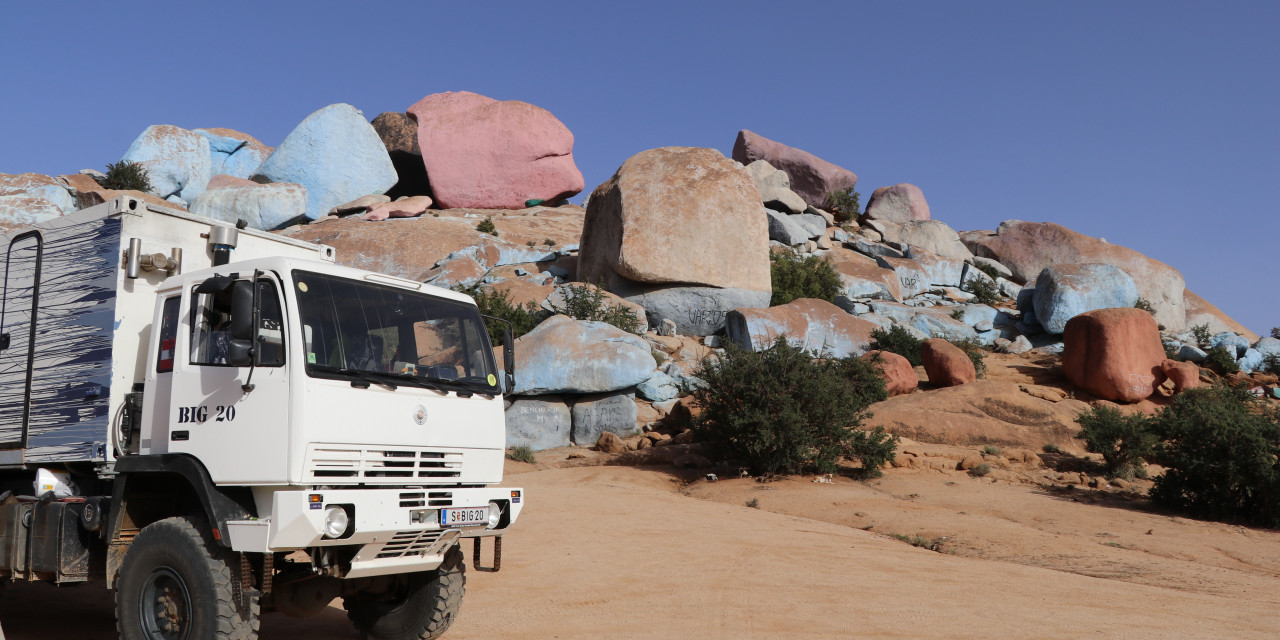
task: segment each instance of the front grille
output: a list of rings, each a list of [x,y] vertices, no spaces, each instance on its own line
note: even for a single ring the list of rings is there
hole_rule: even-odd
[[[342,479],[361,484],[408,484],[417,479],[439,479],[460,478],[463,464],[463,453],[405,447],[351,447],[313,446],[309,452],[306,464],[306,479],[316,484],[341,484]]]
[[[397,533],[392,538],[375,557],[379,559],[403,557],[413,555],[423,555],[438,540],[443,532],[439,530],[432,531],[410,531]]]

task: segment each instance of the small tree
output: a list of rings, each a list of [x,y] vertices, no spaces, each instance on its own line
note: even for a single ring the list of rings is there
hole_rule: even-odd
[[[632,309],[620,304],[610,304],[600,286],[585,284],[572,284],[564,286],[564,301],[562,306],[553,300],[550,306],[553,313],[568,315],[578,320],[604,322],[630,333],[638,333],[642,327],[638,317]]]
[[[549,315],[532,302],[527,302],[523,305],[518,305],[512,302],[508,292],[484,288],[457,288],[474,298],[481,313],[511,322],[513,337],[517,338],[529,332]],[[506,325],[502,323],[486,322],[486,328],[492,343],[499,346],[502,342],[503,335]]]
[[[1126,414],[1113,407],[1104,405],[1092,408],[1078,415],[1075,421],[1082,427],[1075,437],[1085,440],[1086,451],[1102,454],[1109,476],[1130,479],[1136,476],[1146,477],[1143,462],[1154,455],[1158,439],[1150,429],[1146,416],[1139,414]]]
[[[1197,344],[1197,346],[1203,349],[1207,347],[1211,338],[1211,334],[1208,323],[1204,323],[1199,325],[1194,325],[1191,329],[1192,335]]]
[[[887,397],[882,377],[870,363],[854,357],[813,359],[800,348],[790,346],[782,336],[772,346],[759,352],[744,350],[730,343],[721,358],[705,360],[696,375],[707,383],[689,390],[702,411],[695,422],[695,432],[711,454],[739,461],[759,473],[832,472],[839,455],[862,459],[868,475],[876,475],[879,465],[890,459],[897,441],[882,430],[855,431],[870,415],[865,409],[872,403]]]
[[[802,256],[794,251],[770,253],[770,264],[772,291],[770,305],[775,306],[785,304],[800,298],[816,298],[832,302],[841,289],[841,278],[827,259],[816,256]]]
[[[1203,365],[1223,375],[1227,375],[1239,372],[1240,368],[1236,360],[1228,350],[1223,345],[1210,348],[1206,353],[1206,357]]]
[[[915,337],[903,327],[895,323],[888,331],[878,328],[873,330],[871,334],[872,341],[870,349],[886,351],[900,355],[907,359],[912,366],[920,366],[922,362],[920,351],[922,340]]]
[[[1154,316],[1156,312],[1153,306],[1149,301],[1141,297],[1137,299],[1134,305],[1135,308],[1141,309],[1149,313]]]
[[[837,224],[843,224],[855,219],[861,214],[860,195],[852,186],[846,189],[833,191],[826,196],[825,207],[831,212]]]
[[[101,186],[107,189],[118,190],[133,190],[145,193],[150,192],[153,188],[150,182],[148,171],[142,164],[122,159],[120,162],[107,164],[107,171],[104,178],[98,181]]]
[[[965,281],[962,288],[975,296],[974,300],[980,304],[992,305],[1000,301],[1001,296],[999,287],[994,281],[975,277]]]

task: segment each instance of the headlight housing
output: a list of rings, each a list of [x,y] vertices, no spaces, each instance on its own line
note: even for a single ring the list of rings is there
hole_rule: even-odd
[[[329,539],[340,538],[346,534],[350,525],[350,519],[346,509],[340,506],[331,506],[325,511],[324,522],[324,537]]]
[[[497,527],[501,521],[502,509],[501,505],[495,501],[490,501],[488,504],[488,518],[487,529],[493,529]]]

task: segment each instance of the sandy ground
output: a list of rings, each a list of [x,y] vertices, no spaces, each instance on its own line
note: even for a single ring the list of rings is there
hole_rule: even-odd
[[[931,470],[891,469],[884,478],[861,483],[837,476],[830,485],[796,477],[769,483],[740,479],[685,484],[672,473],[612,465],[510,473],[507,484],[526,487],[530,503],[505,545],[504,569],[498,574],[471,572],[462,615],[447,639],[644,638],[1170,638],[1275,637],[1280,630],[1280,533],[1181,519],[1149,511],[1143,503],[1087,489],[1057,492],[1031,485]],[[10,640],[114,638],[111,595],[95,587],[64,588],[16,583],[7,586],[0,601],[0,623]],[[263,617],[262,639],[348,639],[357,637],[337,605],[319,616],[298,620],[274,613]],[[928,537],[942,552],[914,547],[892,535]]]

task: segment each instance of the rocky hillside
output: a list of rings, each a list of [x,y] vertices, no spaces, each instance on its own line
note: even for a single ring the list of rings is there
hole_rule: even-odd
[[[463,92],[428,95],[401,113],[384,113],[371,120],[350,104],[329,105],[308,116],[274,148],[238,130],[154,125],[142,132],[120,159],[146,169],[151,189],[137,195],[178,209],[335,246],[341,263],[473,292],[495,309],[523,315],[529,326],[516,345],[518,371],[507,414],[509,444],[544,449],[575,444],[634,450],[688,442],[689,407],[682,390],[698,383],[698,365],[729,343],[760,350],[780,337],[817,355],[863,356],[872,350],[873,333],[897,328],[926,343],[920,368],[885,353],[882,369],[895,395],[880,414],[942,416],[957,406],[984,406],[992,432],[959,435],[911,426],[946,423],[942,417],[884,423],[918,440],[930,437],[953,443],[995,441],[1031,446],[1070,440],[1071,412],[1060,407],[1044,414],[1055,430],[1040,442],[997,433],[1029,415],[987,385],[955,342],[1024,357],[1051,379],[1044,394],[1138,404],[1200,384],[1208,361],[1222,374],[1237,367],[1257,395],[1279,396],[1280,339],[1255,335],[1187,288],[1181,273],[1157,260],[1052,222],[1004,221],[994,230],[956,230],[934,215],[919,185],[879,185],[861,207],[856,173],[748,130],[738,132],[729,158],[713,148],[667,147],[638,151],[586,196],[584,208],[566,202],[586,187],[572,155],[574,136],[554,115],[534,105]],[[103,185],[108,176],[90,169],[67,175],[0,175],[0,226],[10,229],[95,205],[120,193]],[[780,300],[779,263],[814,271],[824,262],[834,273],[833,287],[822,296]],[[684,464],[706,463],[689,448]]]

